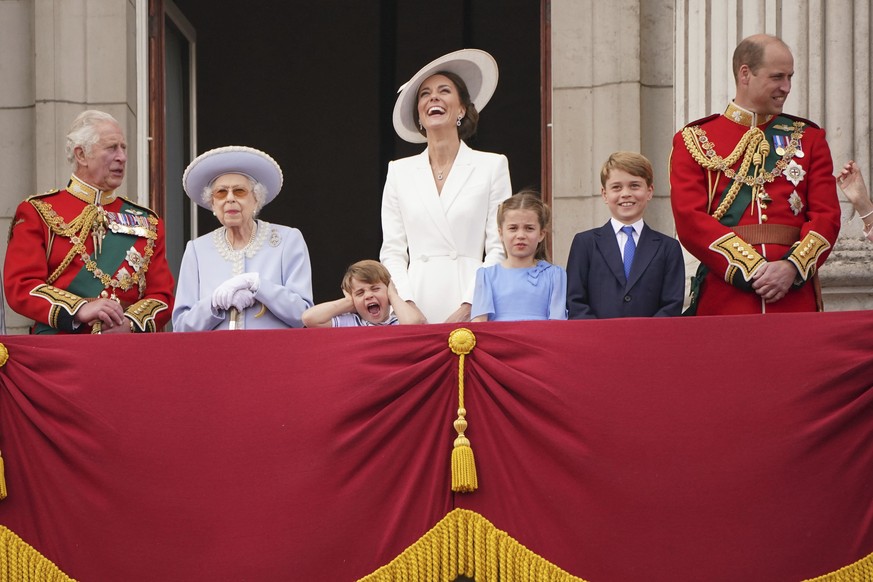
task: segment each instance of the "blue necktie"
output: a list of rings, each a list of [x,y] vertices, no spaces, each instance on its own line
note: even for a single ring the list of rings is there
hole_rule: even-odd
[[[623,262],[626,279],[629,279],[630,272],[634,257],[636,246],[633,236],[634,230],[632,226],[623,226],[620,230],[627,235],[627,239],[624,248]]]

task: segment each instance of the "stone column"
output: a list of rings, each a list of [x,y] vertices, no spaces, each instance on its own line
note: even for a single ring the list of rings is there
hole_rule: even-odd
[[[655,167],[655,197],[647,210],[647,219],[656,229],[672,232],[667,168],[672,132],[672,10],[673,0],[619,0],[612,2],[551,0],[552,56],[553,200],[554,262],[565,266],[570,244],[575,233],[602,225],[610,215],[600,196],[599,170],[609,154],[617,150],[638,151],[647,156]]]

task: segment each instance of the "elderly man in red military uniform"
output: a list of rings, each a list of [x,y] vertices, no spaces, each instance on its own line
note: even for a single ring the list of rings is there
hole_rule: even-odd
[[[117,195],[115,191],[124,179],[127,156],[124,134],[118,122],[108,113],[90,110],[78,115],[67,136],[66,152],[74,171],[66,188],[30,197],[18,206],[12,223],[4,270],[4,282],[7,300],[13,310],[35,321],[32,333],[133,333],[159,331],[171,316],[173,281],[165,256],[163,224],[153,212]]]
[[[781,113],[790,90],[794,68],[792,53],[781,39],[767,35],[756,35],[743,40],[734,52],[733,69],[736,82],[736,97],[724,113],[693,122],[675,135],[671,160],[671,199],[678,237],[684,246],[702,263],[692,283],[692,305],[688,312],[702,315],[821,311],[821,298],[816,274],[836,241],[840,226],[840,212],[831,156],[824,130],[807,120]]]

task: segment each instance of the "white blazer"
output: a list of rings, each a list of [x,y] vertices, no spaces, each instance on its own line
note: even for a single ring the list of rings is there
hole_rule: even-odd
[[[496,219],[497,207],[512,194],[507,158],[503,155],[476,151],[462,143],[440,195],[437,190],[429,162],[427,150],[418,155],[390,162],[383,197],[381,214],[383,233],[380,260],[389,271],[400,296],[416,303],[430,323],[441,323],[464,302],[472,303],[476,269],[497,263],[504,258],[504,250],[498,234]]]

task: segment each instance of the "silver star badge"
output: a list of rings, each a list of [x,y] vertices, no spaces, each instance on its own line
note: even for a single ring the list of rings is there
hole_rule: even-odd
[[[783,173],[789,181],[796,187],[803,179],[806,173],[802,166],[800,166],[793,158]]]
[[[138,272],[141,268],[144,262],[144,258],[135,247],[131,247],[126,254],[126,259],[129,264],[133,267],[134,271]]]
[[[804,206],[803,202],[800,196],[794,190],[788,199],[790,207],[796,217],[800,212],[801,212]]]

